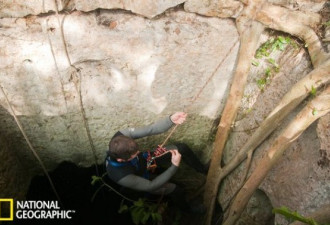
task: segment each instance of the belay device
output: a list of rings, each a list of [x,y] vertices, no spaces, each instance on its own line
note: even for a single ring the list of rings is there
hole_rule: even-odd
[[[167,153],[169,153],[166,148],[161,146],[162,145],[158,145],[158,146],[155,151],[151,154],[149,150],[147,153],[148,153],[146,160],[147,160],[147,170],[155,171],[154,170],[156,169],[157,165],[155,160],[156,158],[161,156]]]

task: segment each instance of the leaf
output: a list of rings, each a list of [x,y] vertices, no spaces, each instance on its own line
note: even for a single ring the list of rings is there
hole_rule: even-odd
[[[252,65],[257,66],[255,67],[259,66],[259,62],[257,61],[252,61]]]
[[[142,224],[146,224],[146,223],[150,217],[151,215],[151,213],[146,211],[144,211],[141,221]]]
[[[286,207],[282,206],[281,208],[276,208],[271,211],[274,213],[275,213],[283,215],[287,218],[290,219],[296,220],[312,225],[318,225],[318,223],[314,220],[310,218],[307,218],[301,215],[297,212],[294,212],[290,210]]]
[[[263,91],[265,87],[266,83],[266,79],[258,79],[257,82],[257,84],[260,90]]]
[[[316,116],[318,113],[317,109],[315,108],[313,108],[312,115]]]
[[[121,213],[128,211],[128,206],[124,204],[121,204],[119,209],[118,212],[118,213],[122,214]]]
[[[91,184],[94,185],[95,185],[95,183],[100,181],[103,179],[101,177],[93,175],[92,178]]]
[[[266,68],[265,73],[266,77],[269,77],[271,74],[271,70],[268,66],[268,68]]]
[[[282,36],[279,36],[278,39],[281,43],[286,44],[290,42],[290,38],[288,39]]]
[[[297,217],[294,212],[291,212],[287,207],[283,206],[280,208],[276,208],[271,211],[274,213],[280,214],[284,216],[288,219],[293,219],[297,220]]]
[[[162,221],[162,218],[161,214],[157,213],[153,213],[151,214],[153,221],[158,222]]]
[[[143,207],[144,205],[144,200],[140,198],[139,197],[138,201],[136,201],[135,200],[134,205],[138,207]]]
[[[292,41],[290,37],[286,37],[285,39],[287,43],[291,43],[291,41]]]
[[[132,207],[131,210],[131,215],[133,223],[137,225],[140,224],[141,221],[143,217],[144,208],[136,207]]]
[[[279,48],[282,52],[285,48],[285,45],[281,43],[279,46]]]
[[[312,85],[311,89],[310,94],[315,97],[316,95],[317,89]]]
[[[277,68],[280,66],[275,62],[276,61],[272,58],[269,58],[268,61],[270,63]]]

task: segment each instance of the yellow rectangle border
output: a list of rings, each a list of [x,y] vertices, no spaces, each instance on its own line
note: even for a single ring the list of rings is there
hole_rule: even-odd
[[[14,215],[13,210],[13,199],[0,199],[0,204],[3,202],[10,202],[10,217],[6,218],[2,218],[1,215],[1,211],[0,212],[0,221],[13,221],[13,213]],[[1,209],[1,207],[0,205],[0,211]]]

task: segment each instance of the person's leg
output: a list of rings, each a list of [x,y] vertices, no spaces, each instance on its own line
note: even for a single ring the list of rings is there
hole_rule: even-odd
[[[176,185],[175,189],[169,194],[167,196],[171,199],[175,206],[176,206],[183,211],[186,212],[190,211],[190,207],[186,200],[185,195],[185,194],[184,190],[180,187]]]
[[[201,214],[205,213],[206,209],[204,205],[196,202],[193,202],[189,203],[186,201],[185,194],[184,190],[180,187],[176,185],[176,187],[171,193],[167,195],[171,199],[175,206],[176,206],[184,212],[189,213],[201,213]]]
[[[169,167],[171,165],[171,161],[172,155],[170,152],[167,152],[163,154],[162,155],[157,157],[155,160],[156,164],[163,167]],[[166,146],[167,151],[168,150],[173,149],[177,149],[176,146],[172,145],[170,146]]]
[[[189,146],[183,143],[177,143],[174,145],[170,145],[166,146],[166,149],[169,150],[173,149],[177,149],[182,156],[182,160],[189,166],[193,168],[198,172],[203,173],[207,173],[208,168],[202,164],[194,153],[189,147]],[[170,153],[165,153],[155,159],[156,164],[162,166],[167,166],[171,165],[171,157],[172,157]]]
[[[185,198],[185,194],[184,190],[175,184],[171,183],[166,183],[160,188],[154,191],[150,192],[150,194],[155,195],[163,195],[169,197],[174,204],[175,206],[179,207],[182,211],[187,212],[190,210],[190,207]]]
[[[189,146],[183,143],[176,143],[175,145],[182,156],[183,161],[188,165],[193,168],[197,171],[201,173],[207,173],[208,168],[202,164],[195,154],[194,153],[190,148]]]

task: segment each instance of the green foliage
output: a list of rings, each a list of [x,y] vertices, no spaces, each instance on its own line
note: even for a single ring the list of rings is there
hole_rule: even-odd
[[[315,97],[317,92],[317,89],[312,85],[310,93],[313,97]]]
[[[94,185],[98,182],[102,182],[102,177],[97,176],[93,175],[92,178],[91,184]]]
[[[107,174],[105,173],[101,177],[93,175],[92,178],[91,184],[94,185],[99,182],[101,184],[92,197],[91,201],[93,201],[98,192],[102,189],[100,188],[106,187],[113,191],[117,194],[123,198],[117,213],[121,213],[130,212],[132,219],[133,223],[137,225],[142,224],[146,224],[149,220],[153,223],[158,223],[156,222],[162,221],[162,215],[159,213],[162,212],[167,207],[167,203],[159,203],[157,204],[153,202],[148,201],[145,199],[141,199],[141,198],[136,201],[132,200],[133,199],[128,198],[117,191],[103,180],[103,177]],[[133,204],[129,206],[123,203],[124,199]]]
[[[268,66],[265,71],[265,77],[268,78],[271,76],[271,70]]]
[[[284,216],[291,222],[295,221],[299,221],[310,225],[321,225],[316,222],[316,221],[311,218],[307,218],[303,216],[296,212],[292,211],[286,207],[282,206],[281,208],[276,208],[271,211],[274,213],[280,214]]]
[[[255,67],[259,66],[260,63],[257,61],[252,61],[252,65],[257,66]]]
[[[279,36],[276,38],[272,38],[270,39],[259,47],[259,48],[256,52],[256,53],[255,57],[258,58],[267,57],[273,52],[277,50],[283,51],[288,44],[291,44],[292,46],[296,46],[292,40],[288,37]]]
[[[122,202],[118,211],[118,213],[121,213],[130,212],[133,223],[137,225],[141,224],[145,224],[150,220],[154,223],[162,221],[162,215],[159,213],[160,209],[167,207],[166,203],[164,203],[158,204],[149,202],[144,199],[139,198],[138,200],[133,202],[132,206],[128,206]]]
[[[259,88],[259,89],[263,91],[267,83],[267,79],[265,78],[260,78],[262,79],[257,79],[257,84]]]
[[[279,36],[275,38],[271,38],[266,42],[260,46],[256,52],[255,57],[255,58],[260,59],[266,57],[266,61],[270,64],[266,69],[263,76],[259,79],[257,79],[257,84],[259,88],[263,91],[265,89],[266,85],[270,83],[272,76],[276,73],[278,73],[280,68],[277,62],[272,58],[270,58],[270,56],[273,52],[278,51],[284,51],[286,46],[289,45],[293,46],[295,48],[297,47],[296,43],[292,40],[291,41],[290,37]],[[256,66],[260,65],[258,61],[254,60],[253,62],[252,60],[252,65]]]
[[[322,24],[327,27],[330,26],[330,20],[324,23]]]
[[[279,66],[275,61],[273,58],[268,58],[268,62],[276,68],[279,68]]]
[[[269,84],[271,80],[272,76],[273,73],[277,71],[274,70],[274,68],[267,67],[263,76],[259,79],[257,79],[257,84],[260,90],[263,91],[267,84]]]
[[[315,108],[313,108],[312,113],[312,115],[316,116],[318,113],[317,109]]]

